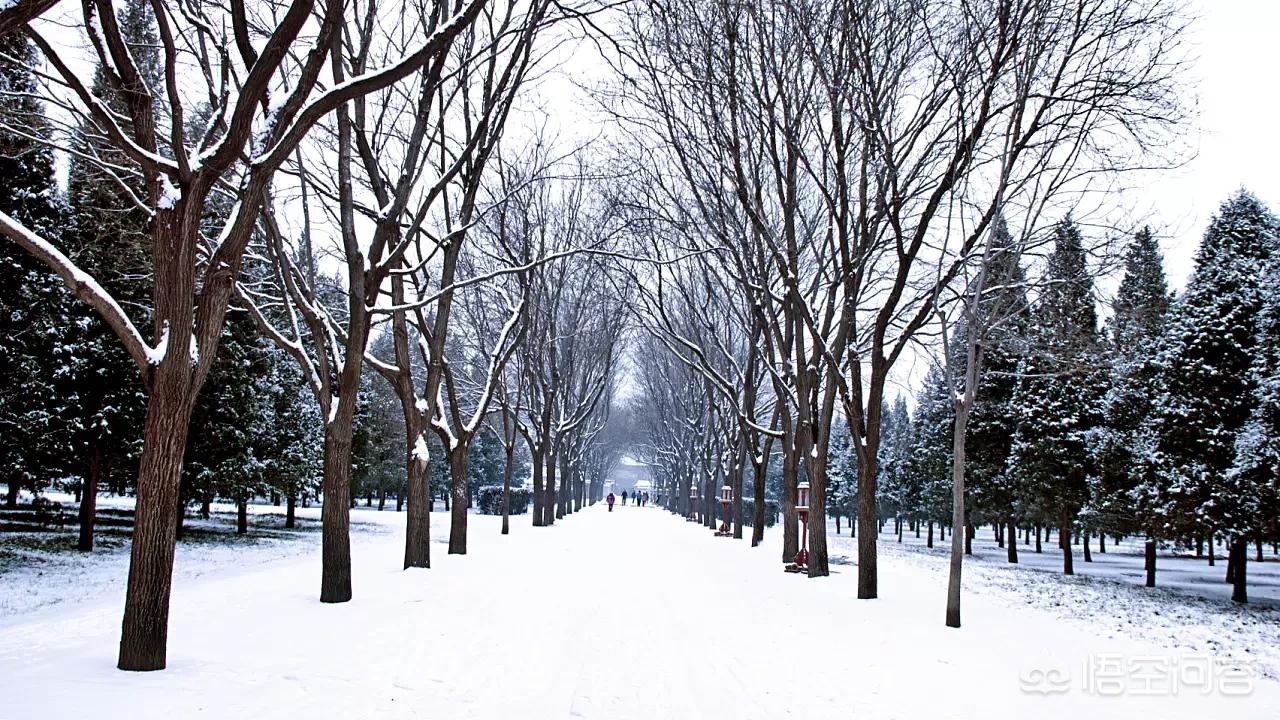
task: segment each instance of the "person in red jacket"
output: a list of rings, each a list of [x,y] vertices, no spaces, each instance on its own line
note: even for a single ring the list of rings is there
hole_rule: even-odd
[[[607,503],[609,512],[612,512],[615,501],[615,496],[611,491],[606,498]]]

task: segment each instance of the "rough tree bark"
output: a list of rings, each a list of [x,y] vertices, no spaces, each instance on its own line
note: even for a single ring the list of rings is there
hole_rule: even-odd
[[[467,480],[468,454],[466,445],[460,445],[449,452],[452,498],[450,536],[448,554],[467,554],[467,524],[469,504]]]
[[[84,482],[79,510],[79,533],[77,549],[82,552],[92,552],[94,541],[96,510],[96,503],[101,473],[101,449],[95,442],[91,450]]]

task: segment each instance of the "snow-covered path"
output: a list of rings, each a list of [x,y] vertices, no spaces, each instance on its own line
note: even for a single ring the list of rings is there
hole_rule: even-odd
[[[120,614],[118,604],[0,628],[0,718],[321,718],[670,718],[963,718],[1025,716],[1044,718],[1272,718],[1280,716],[1280,687],[1258,679],[1249,697],[1231,698],[1184,689],[1178,695],[1106,697],[1080,689],[1090,658],[1174,657],[1163,649],[1118,637],[1095,637],[1084,627],[1033,608],[1017,607],[972,593],[965,597],[965,628],[942,627],[944,583],[928,568],[882,560],[880,600],[855,601],[855,567],[835,565],[833,577],[814,580],[782,573],[775,529],[763,548],[721,538],[657,509],[596,507],[539,530],[528,527],[528,516],[514,518],[511,536],[498,535],[496,517],[471,517],[469,556],[450,556],[436,543],[431,571],[400,571],[403,515],[363,513],[359,519],[386,523],[393,532],[355,536],[353,602],[330,607],[317,602],[319,550],[220,579],[205,577],[175,585],[167,671],[134,675],[113,670]],[[1064,694],[1024,693],[1019,679],[1040,679],[1036,671],[1059,670],[1072,679]],[[448,519],[437,513],[432,535],[443,541]]]

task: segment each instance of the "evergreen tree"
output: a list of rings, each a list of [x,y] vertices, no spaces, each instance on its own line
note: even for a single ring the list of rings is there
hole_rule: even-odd
[[[8,485],[7,503],[15,506],[20,486],[40,490],[59,469],[60,459],[70,451],[63,428],[66,416],[52,387],[59,370],[54,358],[62,343],[58,330],[70,312],[71,300],[61,284],[44,267],[12,243],[0,243],[0,425],[6,440],[0,444],[0,476]],[[29,68],[38,64],[36,49],[22,33],[14,33],[0,39],[0,209],[45,237],[59,237],[66,223],[67,209],[54,181],[54,158],[51,149],[31,138],[51,135],[41,104],[35,100],[36,82]]]
[[[106,483],[120,494],[136,480],[146,402],[135,367],[111,331],[98,317],[80,304],[74,304],[75,322],[69,324],[61,348],[63,371],[59,374],[55,394],[73,404],[68,409],[71,457],[83,458],[84,497],[90,508],[82,508],[82,546],[92,545],[92,528],[83,526],[91,518],[92,506],[101,484]],[[151,322],[149,213],[136,199],[147,196],[140,178],[116,173],[108,168],[129,166],[123,154],[94,124],[87,122],[78,129],[68,173],[68,201],[72,211],[65,246],[78,264],[101,282],[131,315],[135,324],[143,328]],[[162,86],[157,36],[150,4],[142,0],[130,0],[119,19],[123,35],[149,87],[158,92]],[[102,67],[97,68],[92,91],[108,103],[127,132],[130,123],[123,98],[108,87]]]
[[[1154,366],[1151,361],[1165,326],[1169,302],[1168,290],[1159,247],[1149,228],[1144,228],[1135,236],[1126,253],[1125,272],[1117,293],[1113,314],[1108,326],[1110,377],[1108,390],[1104,400],[1104,423],[1098,434],[1096,453],[1098,474],[1092,490],[1099,531],[1121,534],[1139,531],[1154,539],[1161,536],[1159,517],[1142,517],[1134,503],[1134,491],[1140,481],[1142,464],[1138,444],[1140,431],[1152,413],[1152,399],[1156,393]]]
[[[1231,474],[1241,432],[1254,415],[1257,404],[1257,379],[1264,271],[1275,256],[1277,220],[1260,201],[1243,189],[1223,204],[1209,226],[1197,255],[1195,268],[1184,293],[1174,302],[1161,348],[1154,361],[1160,390],[1151,420],[1144,430],[1145,479],[1135,494],[1141,514],[1160,518],[1163,537],[1183,537],[1201,533],[1224,532],[1232,538],[1232,564],[1244,562],[1243,545],[1248,536],[1258,494],[1241,490],[1251,473]],[[1273,336],[1264,345],[1274,345]]]
[[[1063,540],[1064,573],[1073,574],[1070,538],[1080,512],[1087,506],[1090,477],[1094,472],[1090,452],[1092,437],[1101,420],[1101,397],[1104,378],[1099,370],[1103,360],[1091,275],[1088,270],[1082,237],[1075,223],[1069,218],[1057,226],[1054,249],[1048,259],[1045,271],[1046,285],[1033,310],[1033,330],[1029,335],[1031,346],[1021,362],[1015,404],[1018,409],[1018,424],[1010,454],[1009,471],[1022,482],[1025,499],[1055,521]]]
[[[369,500],[375,497],[379,498],[379,509],[383,509],[387,495],[402,496],[406,477],[404,449],[405,445],[405,430],[403,413],[399,399],[385,380],[374,375],[375,371],[367,368],[364,372],[353,440],[352,498],[364,497]],[[440,456],[432,454],[433,462]]]
[[[269,385],[273,362],[279,358],[257,335],[251,320],[242,313],[234,313],[224,328],[219,353],[205,391],[198,399],[192,416],[180,501],[183,507],[194,499],[206,501],[218,497],[230,500],[239,507],[238,532],[247,532],[245,512],[248,501],[268,491],[268,454],[272,449],[271,441],[274,398]]]
[[[1238,520],[1231,526],[1223,526],[1223,530],[1234,535],[1247,535],[1257,541],[1280,539],[1280,341],[1280,275],[1280,254],[1273,254],[1261,285],[1262,301],[1257,323],[1257,346],[1251,372],[1254,389],[1254,406],[1249,419],[1237,436],[1235,461],[1227,476],[1226,491],[1239,498]]]
[[[270,376],[258,385],[270,388],[272,400],[270,404],[271,433],[265,440],[267,447],[265,452],[267,480],[270,487],[285,498],[287,506],[285,527],[292,528],[295,523],[295,509],[298,502],[318,497],[322,471],[322,436],[320,418],[320,409],[295,362],[274,346],[271,350],[273,357]]]
[[[949,517],[950,507],[951,468],[954,422],[953,392],[945,370],[940,364],[934,364],[927,375],[917,400],[915,412],[911,422],[908,458],[904,464],[901,482],[911,488],[905,492],[917,498],[921,514],[928,519],[944,521]]]
[[[973,502],[965,504],[974,514],[996,523],[1013,522],[1020,513],[1017,477],[1006,472],[1017,423],[1017,413],[1014,403],[1018,382],[1017,376],[1019,365],[1025,353],[1029,311],[1026,293],[1026,276],[1021,264],[1021,252],[1001,218],[994,229],[991,250],[993,256],[987,263],[983,294],[977,310],[982,357],[975,400],[966,428],[966,489]],[[962,354],[966,348],[968,328],[960,327],[954,344],[953,354]]]

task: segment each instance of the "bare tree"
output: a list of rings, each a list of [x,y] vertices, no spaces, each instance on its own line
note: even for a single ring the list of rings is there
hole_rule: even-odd
[[[137,513],[119,661],[121,669],[150,670],[164,668],[179,479],[188,426],[195,400],[215,358],[226,313],[263,198],[276,171],[317,121],[359,96],[401,80],[440,54],[484,6],[479,0],[436,7],[420,38],[404,55],[325,90],[319,84],[342,27],[344,4],[333,0],[318,5],[310,0],[291,1],[277,13],[249,19],[240,3],[218,7],[152,1],[160,38],[164,87],[147,87],[127,46],[110,0],[83,3],[83,27],[103,71],[106,87],[126,100],[128,130],[64,54],[35,29],[26,29],[48,61],[51,101],[89,123],[120,149],[130,165],[106,170],[140,176],[147,191],[137,202],[148,211],[153,248],[154,345],[148,344],[119,303],[66,255],[7,216],[0,216],[0,231],[58,273],[74,294],[94,308],[115,333],[138,368],[149,397],[138,489]],[[204,238],[200,229],[213,200],[228,192],[236,202],[218,234]],[[209,108],[209,121],[195,134],[187,126],[194,98]]]
[[[629,116],[646,148],[645,160],[680,182],[707,224],[714,229],[726,190],[749,226],[738,238],[715,238],[740,270],[734,274],[757,298],[779,399],[785,475],[802,463],[815,497],[823,497],[832,417],[838,399],[848,419],[859,470],[859,524],[876,526],[876,490],[884,392],[891,370],[932,316],[938,295],[955,282],[999,208],[1009,204],[1029,208],[1148,161],[1145,151],[1181,116],[1176,97],[1179,21],[1175,3],[1087,0],[1063,5],[1024,0],[949,3],[926,0],[799,4],[767,1],[636,5],[628,23],[629,43],[618,64],[632,79],[619,90],[619,116]],[[875,533],[859,535],[859,598],[877,596]],[[811,509],[812,576],[826,573],[824,512],[820,504]],[[765,284],[752,265],[771,265],[776,282]]]

